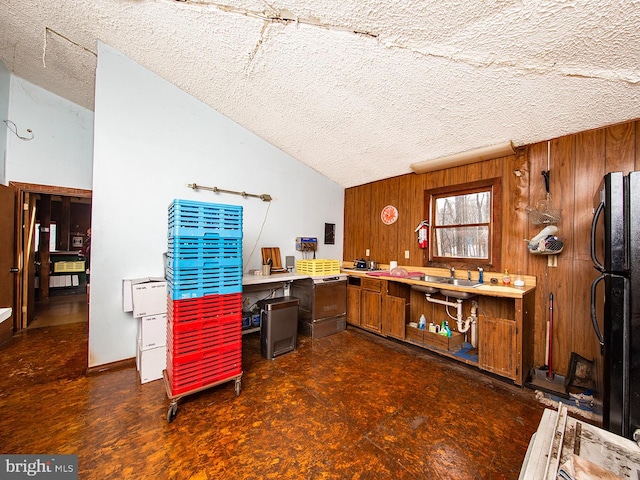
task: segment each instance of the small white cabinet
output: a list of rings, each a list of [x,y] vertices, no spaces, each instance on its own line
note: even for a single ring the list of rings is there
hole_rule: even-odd
[[[140,377],[141,383],[146,383],[152,381],[161,379],[163,370],[166,368],[166,348],[167,314],[159,314],[139,318],[138,325],[136,364]]]

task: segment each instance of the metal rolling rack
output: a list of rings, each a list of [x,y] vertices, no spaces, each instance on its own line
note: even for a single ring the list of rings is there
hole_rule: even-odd
[[[168,307],[167,312],[167,366],[163,373],[164,384],[170,403],[166,419],[170,424],[177,416],[177,403],[182,397],[234,380],[236,396],[240,394],[242,371],[242,339],[241,332],[242,310],[242,207],[238,206],[179,200],[174,200],[169,207],[168,233],[167,272]]]

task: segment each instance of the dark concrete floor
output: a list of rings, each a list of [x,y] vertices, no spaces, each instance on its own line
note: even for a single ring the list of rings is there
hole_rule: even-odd
[[[447,359],[352,328],[338,334],[315,340],[300,336],[298,350],[268,361],[260,356],[259,333],[244,335],[242,393],[236,398],[233,381],[181,398],[174,423],[165,421],[169,403],[162,380],[140,385],[135,367],[87,375],[87,322],[29,329],[0,347],[0,408],[0,453],[78,454],[80,479],[190,479],[326,479],[517,479],[529,440],[537,427],[545,407],[536,401],[533,392],[515,387]]]

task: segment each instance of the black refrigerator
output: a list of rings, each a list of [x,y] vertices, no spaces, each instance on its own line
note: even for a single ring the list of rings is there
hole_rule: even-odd
[[[591,255],[595,268],[601,273],[591,285],[591,315],[592,323],[600,344],[603,357],[603,427],[616,434],[629,438],[640,434],[640,170],[626,175],[621,172],[614,172],[606,174],[594,198],[595,210],[591,231]],[[602,315],[602,332],[599,327],[598,315]]]

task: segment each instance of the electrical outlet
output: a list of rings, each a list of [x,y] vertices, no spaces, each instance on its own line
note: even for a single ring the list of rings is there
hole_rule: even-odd
[[[557,267],[557,255],[548,255],[548,267]]]
[[[370,257],[370,249],[366,249],[366,254],[364,255],[368,257],[369,255]]]
[[[409,250],[405,250],[405,251],[404,255],[405,259],[409,259],[410,257],[410,252]]]

